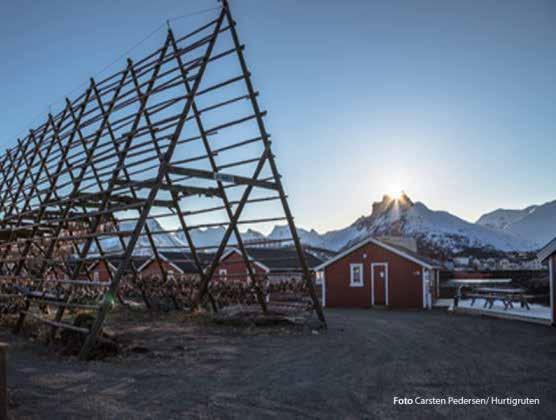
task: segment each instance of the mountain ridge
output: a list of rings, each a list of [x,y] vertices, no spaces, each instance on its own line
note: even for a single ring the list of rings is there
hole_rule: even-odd
[[[360,216],[352,223],[346,227],[321,233],[313,229],[297,228],[299,237],[304,244],[312,247],[340,251],[370,236],[404,236],[414,238],[421,249],[438,256],[452,256],[467,252],[491,253],[496,252],[530,252],[538,249],[556,234],[556,200],[540,205],[534,205],[521,209],[498,209],[484,214],[474,223],[462,219],[446,211],[429,209],[422,201],[413,202],[405,193],[396,199],[385,194],[380,201],[372,203],[370,214]],[[289,229],[288,225],[275,225],[267,236],[253,228],[241,233],[244,243],[261,243],[291,245]],[[225,226],[190,231],[194,243],[200,247],[218,246],[225,232]],[[187,242],[183,233],[169,234],[155,235],[156,243],[168,249],[184,249]],[[138,253],[149,253],[147,237],[142,236],[140,240]],[[156,220],[150,220],[149,225],[152,231],[163,230]],[[104,243],[103,247],[110,250],[118,249],[119,243]],[[128,230],[133,228],[124,223],[119,229]],[[232,234],[229,245],[235,244],[235,238]]]
[[[477,220],[477,224],[490,227],[497,230],[505,232],[519,238],[524,238],[536,244],[539,248],[543,246],[556,236],[556,200],[537,205],[533,205],[520,209],[498,209],[483,215]]]

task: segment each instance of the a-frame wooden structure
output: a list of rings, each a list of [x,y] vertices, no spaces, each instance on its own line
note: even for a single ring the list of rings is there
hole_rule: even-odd
[[[169,28],[163,46],[138,61],[128,60],[124,69],[100,81],[91,79],[88,88],[74,100],[67,99],[64,108],[18,142],[17,146],[7,151],[0,163],[0,274],[2,282],[26,285],[19,288],[27,301],[17,324],[20,328],[28,315],[57,328],[69,328],[87,335],[80,357],[86,359],[90,353],[123,277],[134,273],[133,255],[145,246],[158,261],[164,249],[157,237],[172,232],[182,237],[188,256],[197,268],[201,280],[195,303],[203,300],[223,252],[233,243],[242,253],[251,278],[256,279],[240,229],[262,223],[286,222],[291,236],[286,243],[295,247],[304,278],[317,315],[325,323],[283,186],[264,121],[266,112],[261,110],[234,21],[227,2],[223,1],[215,19],[183,36],[177,36]],[[108,284],[92,281],[88,268],[91,261],[109,259],[117,267]],[[217,245],[201,247],[194,242],[193,230],[221,226],[225,232]],[[92,328],[77,327],[63,319],[67,308],[90,310],[96,317]],[[72,298],[81,287],[98,287],[103,298],[98,305],[82,304]],[[48,319],[32,309],[39,304],[56,307],[54,318]],[[52,269],[64,271],[64,278],[48,278],[47,273]],[[203,262],[204,254],[210,247],[211,263]],[[258,300],[265,311],[265,299],[259,292]],[[52,287],[57,289],[56,299],[50,299]],[[106,246],[118,243],[118,253]]]

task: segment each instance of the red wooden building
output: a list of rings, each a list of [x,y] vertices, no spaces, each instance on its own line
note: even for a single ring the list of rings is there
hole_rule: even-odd
[[[49,279],[58,279],[86,281],[110,281],[110,275],[109,270],[113,273],[116,271],[109,257],[107,262],[101,259],[87,263],[86,269],[82,270],[77,278],[71,278],[77,266],[77,261],[71,256],[66,262],[66,266],[54,268],[48,271],[46,278]]]
[[[117,270],[118,264],[120,263],[121,257],[117,255],[111,255],[113,256],[108,256],[104,259],[99,259],[89,264],[87,268],[90,275],[90,279],[84,271],[77,280],[90,280],[94,281],[107,282],[111,280],[111,274],[114,275]],[[141,256],[133,256],[130,262],[134,267],[136,271],[149,259],[149,257]],[[70,262],[69,265],[72,271],[74,270],[76,262]],[[67,273],[61,277],[68,277]]]
[[[94,281],[107,282],[111,280],[111,273],[114,274],[116,270],[116,268],[113,263],[113,262],[99,259],[88,267],[89,270],[92,276],[92,280]]]
[[[266,279],[271,283],[277,283],[281,281],[298,281],[302,280],[302,272],[297,253],[294,249],[286,248],[258,248],[252,247],[246,249],[256,276],[260,279]],[[248,270],[240,250],[234,248],[226,252],[222,257],[215,273],[218,278],[244,281],[248,281]],[[306,261],[310,270],[317,266],[324,261],[309,252],[305,252]]]
[[[551,316],[551,321],[552,325],[556,325],[556,238],[539,251],[538,255],[538,259],[542,262],[547,261],[549,269],[549,292],[550,296]]]
[[[384,242],[375,238],[370,237],[317,267],[317,284],[321,284],[322,301],[324,306],[331,307],[342,307],[365,308],[376,306],[386,306],[394,308],[431,308],[433,300],[438,294],[439,268],[434,262],[403,246]]]

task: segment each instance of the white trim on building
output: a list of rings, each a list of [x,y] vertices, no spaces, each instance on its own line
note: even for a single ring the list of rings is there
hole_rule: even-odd
[[[174,263],[161,253],[159,253],[159,256],[161,260],[163,260],[176,269],[179,273],[184,274],[183,270],[176,265]],[[156,258],[157,257],[153,256],[150,258],[138,268],[137,267],[137,272],[139,273],[145,269],[149,264],[157,260],[156,259]]]
[[[349,265],[350,269],[350,287],[364,287],[364,265],[361,263],[352,263]],[[356,270],[358,270],[359,276],[359,278],[356,282],[355,277]]]
[[[401,250],[384,243],[372,237],[369,237],[343,252],[337,255],[333,258],[325,262],[319,266],[314,268],[317,270],[321,270],[325,268],[331,264],[339,260],[360,248],[370,243],[372,243],[385,249],[393,253],[403,257],[417,264],[430,269],[434,269],[438,268],[427,261],[420,259]]]
[[[240,250],[236,248],[232,248],[221,256],[219,264],[220,263],[221,263],[232,254],[237,253],[240,257],[244,257]],[[247,254],[249,258],[249,261],[257,266],[267,273],[271,271],[270,268],[256,260],[250,255],[249,254],[248,250],[247,249]]]
[[[326,271],[323,270],[315,272],[315,285],[320,286],[321,286],[321,303],[323,307],[326,306],[326,289],[325,272]]]
[[[431,289],[432,281],[434,273],[430,270],[422,267],[422,303],[423,309],[432,309],[432,296]],[[428,275],[428,281],[427,278],[427,273]]]
[[[537,257],[540,262],[543,262],[553,254],[556,253],[556,238],[555,238],[546,245],[537,253]]]

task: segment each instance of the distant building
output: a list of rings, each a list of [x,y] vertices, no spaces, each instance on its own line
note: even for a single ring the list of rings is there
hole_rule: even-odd
[[[291,248],[252,248],[245,248],[254,273],[259,279],[266,278],[272,283],[277,283],[281,281],[299,281],[303,279],[303,275],[298,255],[295,249]],[[214,277],[223,280],[250,281],[248,274],[248,268],[239,249],[232,248],[222,256],[215,272]],[[309,252],[305,251],[305,257],[309,270],[312,272],[315,267],[323,263],[323,260]]]
[[[121,260],[121,256],[116,255],[112,256],[109,256],[104,259],[99,259],[91,264],[88,269],[93,281],[107,282],[111,280],[111,274],[114,275],[117,270]],[[133,256],[130,261],[131,267],[127,267],[127,272],[133,272],[133,268],[137,273],[140,266],[148,260],[148,257],[144,256]],[[83,273],[81,277],[86,277]]]
[[[148,259],[139,267],[138,271],[141,276],[156,275],[162,275],[162,268],[166,272],[169,277],[174,276],[190,275],[193,276],[199,275],[199,270],[194,260],[193,255],[189,252],[171,252],[165,251],[159,253],[160,263],[154,255]],[[204,270],[209,265],[213,258],[213,254],[209,254],[198,252],[197,257],[201,265],[201,269]]]
[[[449,271],[451,271],[455,270],[455,263],[454,265],[453,261],[443,261],[444,268]]]
[[[483,269],[483,264],[480,259],[476,258],[474,258],[471,262],[471,267],[475,270],[479,270],[479,271]]]
[[[456,267],[469,267],[470,263],[470,259],[469,257],[465,257],[461,256],[459,257],[455,257],[454,256],[453,261]]]

